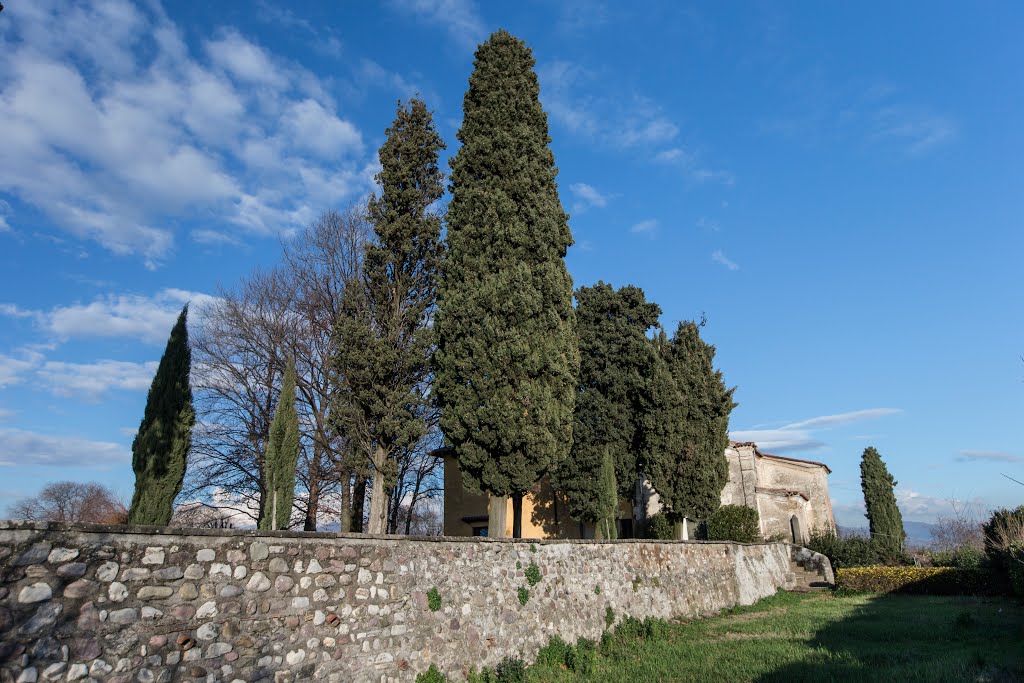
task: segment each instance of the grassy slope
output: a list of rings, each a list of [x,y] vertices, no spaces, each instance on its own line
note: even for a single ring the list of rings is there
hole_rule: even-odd
[[[631,683],[642,681],[981,681],[1024,681],[1024,608],[1009,600],[939,597],[808,594],[781,593],[750,607],[740,608],[714,618],[673,625],[664,639],[613,638],[596,660],[593,671],[586,677],[556,666],[532,666],[528,679],[538,682],[586,680]]]

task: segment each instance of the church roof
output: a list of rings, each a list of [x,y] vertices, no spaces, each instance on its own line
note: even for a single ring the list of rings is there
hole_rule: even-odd
[[[819,466],[825,469],[827,473],[831,473],[831,469],[825,464],[821,462],[782,456],[761,452],[755,442],[730,442],[730,447],[748,446],[753,447],[756,456],[759,457],[812,465]]]

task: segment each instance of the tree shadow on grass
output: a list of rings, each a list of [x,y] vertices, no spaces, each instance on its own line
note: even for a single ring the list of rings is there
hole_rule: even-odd
[[[754,679],[762,683],[805,681],[1024,681],[1024,609],[1011,598],[988,598],[903,595],[879,595],[868,598],[846,618],[833,622],[816,632],[808,645],[814,648],[812,656],[784,666]]]

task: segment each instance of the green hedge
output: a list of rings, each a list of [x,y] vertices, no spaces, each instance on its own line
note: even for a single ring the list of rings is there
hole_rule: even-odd
[[[730,505],[723,505],[709,516],[706,524],[707,532],[707,540],[716,541],[730,541],[746,543],[751,543],[760,541],[759,517],[757,511],[747,506]]]
[[[942,567],[873,566],[842,568],[835,571],[837,589],[858,592],[899,593],[935,595],[1005,595],[1009,587],[1003,574],[987,569]]]

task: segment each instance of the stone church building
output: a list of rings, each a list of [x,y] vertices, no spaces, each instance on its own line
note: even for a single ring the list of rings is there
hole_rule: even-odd
[[[729,467],[729,478],[722,492],[722,504],[744,505],[754,508],[759,515],[762,536],[804,543],[813,529],[835,527],[827,480],[830,469],[823,463],[762,453],[752,442],[731,442],[725,453]],[[451,536],[486,536],[491,511],[504,518],[507,537],[512,535],[512,504],[510,499],[489,501],[487,496],[468,491],[463,486],[457,460],[448,449],[439,449],[435,455],[444,458],[444,534]],[[524,538],[594,538],[594,527],[569,518],[565,506],[545,478],[523,500],[522,534]],[[622,500],[619,509],[619,538],[635,537],[646,518],[662,509],[657,494],[646,482],[638,482],[635,500]],[[690,535],[692,525],[685,525],[684,537]]]

